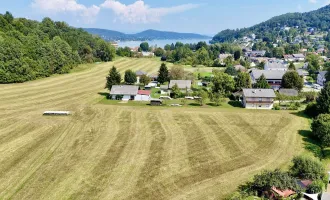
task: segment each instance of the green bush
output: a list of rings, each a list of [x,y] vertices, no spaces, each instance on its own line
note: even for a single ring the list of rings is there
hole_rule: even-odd
[[[302,179],[318,180],[322,180],[325,176],[323,164],[317,159],[313,157],[305,156],[297,156],[292,160],[293,164],[290,169],[290,173],[295,177]]]
[[[275,105],[274,108],[274,110],[280,110],[281,109],[279,105]]]
[[[306,107],[304,111],[304,113],[310,117],[314,117],[313,118],[317,116],[319,114],[317,110],[317,106],[316,102],[312,102],[310,103],[306,106]]]
[[[318,181],[313,181],[313,183],[308,186],[306,190],[307,193],[313,194],[320,193],[322,192],[324,188],[324,183],[320,180],[316,180]]]

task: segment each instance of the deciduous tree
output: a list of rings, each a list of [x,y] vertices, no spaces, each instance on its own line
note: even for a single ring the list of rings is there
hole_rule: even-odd
[[[137,82],[137,80],[136,73],[131,70],[126,70],[125,73],[124,79],[126,84],[133,84]]]
[[[284,88],[288,88],[295,89],[299,91],[303,90],[302,89],[304,84],[303,79],[301,76],[299,76],[298,72],[294,71],[289,71],[285,73],[282,80],[282,87]]]

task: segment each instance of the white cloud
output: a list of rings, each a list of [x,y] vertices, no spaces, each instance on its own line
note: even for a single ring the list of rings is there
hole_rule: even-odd
[[[143,0],[138,0],[132,4],[126,5],[116,0],[107,0],[100,6],[103,8],[107,8],[112,10],[115,14],[122,22],[135,23],[147,23],[160,22],[161,17],[168,15],[168,14],[179,13],[192,9],[199,7],[199,5],[197,4],[185,4],[177,6],[169,7],[151,8],[149,5],[145,4]]]
[[[76,14],[84,18],[84,21],[89,23],[94,21],[100,10],[100,7],[94,5],[90,7],[86,7],[85,5],[81,4],[78,3],[77,0],[34,0],[32,4],[33,9],[34,8],[39,9],[44,12],[57,13],[61,13],[68,12]]]
[[[316,4],[317,2],[317,0],[309,0],[310,3]]]

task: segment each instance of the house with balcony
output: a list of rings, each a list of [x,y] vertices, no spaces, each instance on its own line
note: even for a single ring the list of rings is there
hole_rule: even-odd
[[[274,100],[276,97],[275,93],[273,89],[243,89],[243,102],[242,100],[243,106],[247,109],[264,109],[268,110],[272,109],[274,104]]]
[[[250,72],[252,83],[256,83],[257,81],[261,76],[262,75],[264,75],[268,83],[272,88],[272,89],[276,90],[280,89],[282,83],[282,79],[286,71],[278,70],[259,70],[255,69]]]

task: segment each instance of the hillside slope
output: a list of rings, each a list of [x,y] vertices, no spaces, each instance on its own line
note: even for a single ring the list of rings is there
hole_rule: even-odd
[[[111,61],[115,55],[115,49],[108,43],[98,37],[95,37],[83,30],[71,27],[64,22],[55,22],[48,18],[43,19],[42,22],[35,21],[22,18],[14,18],[8,11],[5,15],[0,15],[0,83],[12,83],[23,82],[49,76],[53,74],[59,74],[66,73],[71,69],[82,63],[98,61]]]
[[[192,33],[179,33],[175,32],[163,31],[154,30],[150,29],[139,33],[133,34],[126,34],[121,32],[103,29],[91,28],[85,28],[86,31],[92,34],[95,34],[107,40],[146,40],[167,39],[206,39],[211,37],[203,35]]]
[[[275,37],[284,27],[295,27],[301,32],[305,31],[309,28],[313,28],[322,31],[328,31],[330,28],[330,5],[324,7],[314,11],[303,13],[290,13],[274,17],[269,20],[256,25],[249,28],[244,28],[236,30],[229,30],[229,29],[222,31],[213,37],[212,43],[232,41],[253,33],[260,38],[267,36],[271,37]]]

